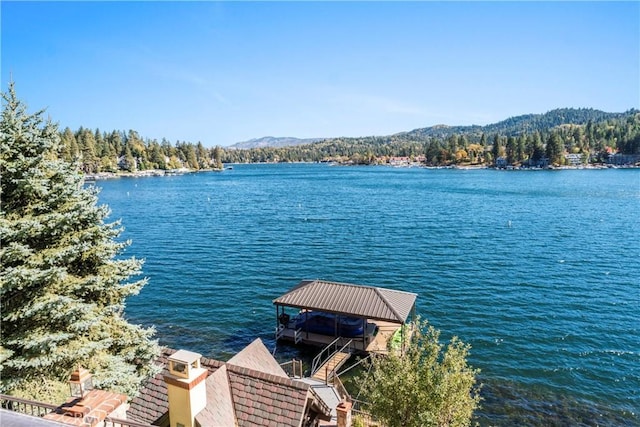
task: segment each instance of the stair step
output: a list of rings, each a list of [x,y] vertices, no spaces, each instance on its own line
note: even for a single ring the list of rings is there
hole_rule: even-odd
[[[332,372],[333,370],[338,368],[350,357],[350,353],[345,353],[341,352],[335,354],[322,365],[316,372],[312,377],[326,382],[326,376],[328,372]]]

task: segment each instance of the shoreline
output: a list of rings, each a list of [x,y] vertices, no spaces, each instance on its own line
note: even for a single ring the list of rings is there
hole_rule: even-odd
[[[178,169],[172,169],[168,170],[158,169],[145,170],[133,172],[102,172],[90,174],[84,174],[85,181],[94,181],[111,179],[128,178],[153,177],[170,176],[175,176],[200,172],[220,172],[223,170],[217,169],[203,169],[197,170],[185,168],[180,168]]]
[[[620,169],[640,169],[640,165],[613,165],[601,164],[591,165],[569,166],[529,167],[499,167],[483,165],[464,165],[432,166],[415,164],[401,165],[379,164],[368,165],[364,164],[360,165],[356,165],[347,163],[331,163],[332,166],[379,166],[404,169],[407,168],[417,168],[435,170],[449,169],[458,170],[485,170],[508,171],[547,171],[570,170],[597,170]],[[132,172],[102,172],[84,175],[85,181],[95,181],[111,179],[128,178],[175,176],[193,173],[206,172],[222,172],[230,167],[225,167],[225,169],[204,169],[196,170],[185,168],[167,170],[157,169],[147,170]],[[245,164],[275,164],[271,162],[261,162],[257,163],[238,163],[238,165]],[[288,163],[296,163],[305,164],[310,162],[285,162]],[[325,162],[316,162],[320,164]]]

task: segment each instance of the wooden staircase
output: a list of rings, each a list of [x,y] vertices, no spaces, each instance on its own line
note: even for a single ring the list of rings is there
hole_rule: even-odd
[[[338,369],[348,360],[352,353],[341,351],[336,352],[321,365],[312,376],[313,378],[326,383],[330,382]]]

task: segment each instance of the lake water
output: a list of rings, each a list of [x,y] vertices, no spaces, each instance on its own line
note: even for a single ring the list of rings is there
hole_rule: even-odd
[[[587,170],[512,172],[485,170],[439,170],[374,167],[334,167],[316,164],[274,165],[240,165],[222,173],[208,172],[181,176],[100,181],[100,202],[110,205],[113,219],[121,218],[126,229],[122,236],[133,241],[125,255],[145,258],[144,274],[151,280],[139,295],[128,300],[126,315],[134,322],[156,327],[161,344],[225,359],[259,336],[273,349],[274,308],[271,301],[307,277],[385,287],[418,293],[417,311],[448,338],[455,334],[472,345],[470,364],[481,369],[484,401],[477,418],[481,425],[640,425],[640,170]],[[296,353],[292,348],[277,351],[289,356]]]

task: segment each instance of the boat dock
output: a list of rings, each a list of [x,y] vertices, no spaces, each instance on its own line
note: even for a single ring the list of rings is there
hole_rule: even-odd
[[[368,321],[368,331],[364,342],[360,339],[353,342],[352,346],[353,350],[364,353],[388,354],[388,343],[396,332],[400,329],[401,325],[394,323],[382,321]],[[296,331],[294,319],[286,326],[280,325],[276,330],[276,339],[289,342],[320,347],[324,347],[331,343],[336,337],[320,334],[300,330]],[[344,344],[352,338],[346,338],[340,337],[340,342]]]
[[[415,304],[417,294],[382,288],[317,280],[303,280],[295,287],[285,294],[273,301],[276,308],[276,322],[275,335],[277,341],[283,340],[299,344],[326,347],[335,341],[337,345],[344,345],[349,342],[349,352],[387,354],[389,342],[397,331],[404,325],[408,318],[415,319]],[[291,308],[295,309],[296,313],[286,312]],[[406,333],[403,327],[401,333]]]

